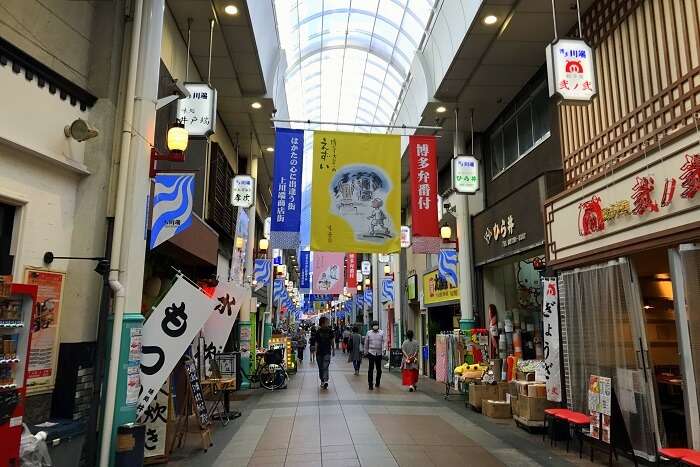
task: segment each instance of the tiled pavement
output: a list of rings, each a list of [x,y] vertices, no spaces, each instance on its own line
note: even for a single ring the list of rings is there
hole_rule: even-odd
[[[462,400],[446,401],[441,397],[444,386],[431,381],[421,380],[419,393],[409,393],[400,384],[397,369],[389,373],[384,369],[381,387],[372,391],[368,391],[365,361],[361,374],[356,377],[342,352],[337,352],[331,365],[329,389],[319,389],[316,365],[306,360],[299,372],[291,377],[288,389],[272,392],[263,390],[253,391],[251,398],[237,404],[243,416],[226,427],[215,426],[214,445],[206,454],[189,446],[172,453],[170,465],[181,467],[303,466],[307,467],[398,466],[404,467],[461,465],[466,466],[568,466],[592,464],[560,448],[551,448],[543,443],[540,436],[531,435],[515,427],[511,421],[489,419],[465,408]],[[597,454],[601,461],[607,456]]]

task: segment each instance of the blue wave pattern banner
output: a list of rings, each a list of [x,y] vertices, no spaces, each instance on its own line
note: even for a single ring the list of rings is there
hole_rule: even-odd
[[[275,136],[275,154],[272,193],[272,205],[270,242],[272,248],[297,249],[300,244],[300,227],[302,203],[301,197],[304,141],[304,130],[277,128]]]
[[[254,279],[256,283],[256,288],[260,288],[268,285],[270,281],[271,275],[271,260],[267,259],[256,259],[254,265]]]
[[[458,260],[457,251],[454,249],[441,249],[438,262],[438,273],[441,277],[445,278],[452,287],[458,287],[458,274],[457,270],[458,266]]]
[[[299,286],[300,291],[305,292],[311,290],[311,251],[300,251],[299,254],[300,271]]]
[[[373,304],[372,289],[367,287],[364,291],[364,297],[363,301],[365,305],[369,308],[371,308]]]
[[[381,289],[381,300],[382,304],[393,303],[395,298],[394,291],[394,281],[391,277],[382,278]]]
[[[154,248],[190,227],[192,222],[192,214],[194,190],[194,174],[171,174],[158,174],[154,179],[154,186],[152,216],[150,244],[150,249]]]

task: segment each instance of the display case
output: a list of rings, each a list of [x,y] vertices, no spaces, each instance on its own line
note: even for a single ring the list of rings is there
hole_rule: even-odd
[[[24,413],[24,400],[26,389],[25,384],[27,363],[31,337],[30,330],[37,290],[37,286],[33,285],[6,283],[0,283],[0,440],[0,465],[19,465],[19,446],[22,429],[22,421]]]

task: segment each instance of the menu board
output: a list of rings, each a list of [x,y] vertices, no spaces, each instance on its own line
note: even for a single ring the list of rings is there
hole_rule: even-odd
[[[602,441],[606,443],[610,443],[610,430],[612,395],[612,383],[611,378],[594,375],[590,375],[588,389],[588,408],[591,415],[590,432],[591,437]]]
[[[185,359],[184,367],[186,372],[193,403],[195,408],[195,414],[197,417],[201,428],[206,429],[210,422],[208,413],[199,378],[197,369],[194,361],[190,357]]]

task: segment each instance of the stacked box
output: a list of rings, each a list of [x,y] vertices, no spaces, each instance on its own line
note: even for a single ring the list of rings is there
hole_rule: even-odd
[[[530,421],[544,421],[544,410],[555,405],[546,399],[547,398],[532,397],[520,395],[518,398],[518,416]]]
[[[471,383],[469,386],[469,404],[474,408],[478,410],[482,410],[483,400],[498,400],[498,386],[496,385]]]
[[[509,403],[504,401],[484,400],[483,403],[482,413],[486,416],[491,418],[504,419],[511,418],[511,408]]]
[[[527,386],[528,395],[527,393],[528,397],[541,398],[547,398],[546,384],[534,383]]]

